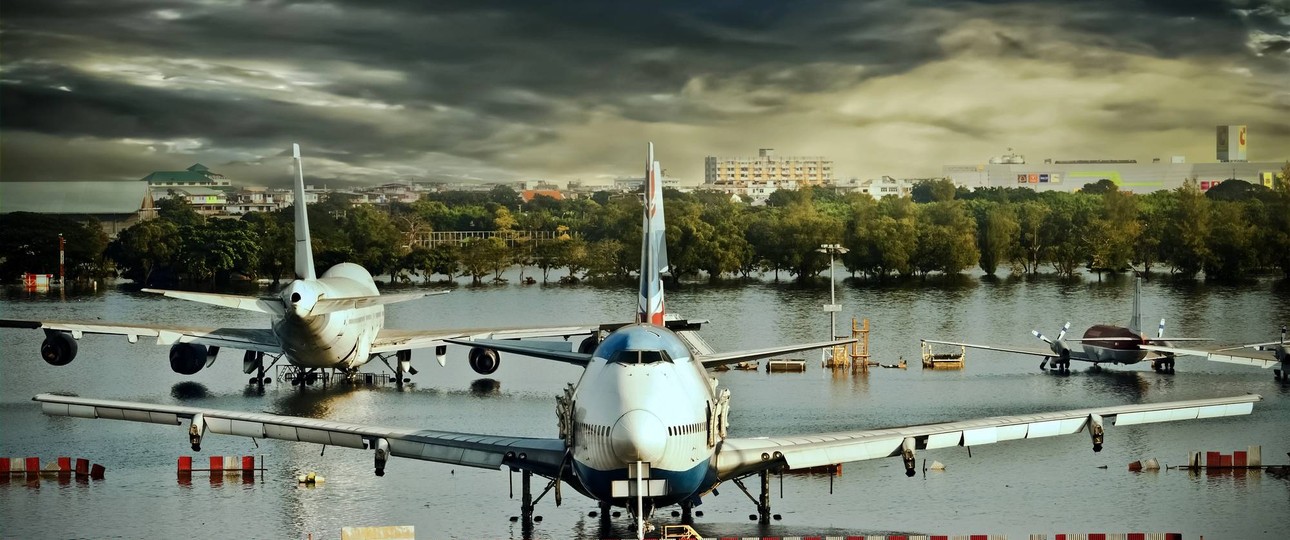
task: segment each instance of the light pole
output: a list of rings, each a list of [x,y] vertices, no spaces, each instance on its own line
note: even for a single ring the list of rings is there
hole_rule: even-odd
[[[836,301],[835,290],[834,267],[834,256],[847,253],[849,250],[839,244],[823,244],[815,251],[823,253],[828,253],[830,257],[830,303],[824,306],[824,310],[830,314],[830,334],[829,341],[837,339],[836,328],[836,314],[840,311],[841,307]]]

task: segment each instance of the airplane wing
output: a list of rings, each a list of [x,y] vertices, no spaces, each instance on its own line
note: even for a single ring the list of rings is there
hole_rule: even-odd
[[[1175,355],[1194,356],[1199,356],[1211,361],[1257,366],[1265,369],[1280,364],[1271,351],[1214,350],[1200,349],[1191,349],[1150,345],[1141,345],[1140,348],[1160,353],[1170,353]]]
[[[180,426],[185,419],[189,421],[188,439],[196,448],[205,432],[248,437],[304,442],[378,451],[377,470],[383,472],[384,460],[379,454],[384,450],[388,455],[465,466],[492,469],[508,466],[551,477],[569,472],[561,470],[566,450],[563,440],[556,438],[505,437],[425,430],[391,428],[281,415],[229,411],[181,406],[94,399],[40,393],[32,399],[42,403],[42,411],[46,415],[112,419]]]
[[[525,342],[510,340],[484,339],[444,339],[445,342],[463,346],[474,347],[479,346],[515,354],[562,362],[584,367],[591,361],[593,355],[589,353],[582,353],[571,351],[554,350],[535,341]]]
[[[77,340],[86,334],[125,335],[130,343],[136,343],[139,337],[155,337],[157,345],[172,345],[176,343],[189,343],[279,354],[283,352],[280,343],[270,329],[226,328],[205,328],[164,325],[120,324],[105,324],[101,322],[77,321],[42,321],[0,320],[0,327],[36,329],[69,332]]]
[[[858,339],[847,339],[843,340],[832,341],[786,346],[703,355],[697,355],[695,359],[707,369],[715,366],[771,357],[783,354],[845,345],[855,343]]]
[[[399,350],[435,347],[447,343],[451,340],[466,341],[479,341],[475,344],[457,343],[462,345],[473,346],[484,345],[484,340],[512,340],[551,337],[567,338],[580,335],[589,335],[599,330],[598,324],[577,326],[491,328],[452,329],[448,330],[419,330],[381,329],[372,345],[372,353],[381,353]],[[543,342],[546,349],[569,351],[574,350],[575,344],[567,342]],[[515,342],[506,342],[511,346]]]
[[[722,442],[716,457],[719,477],[724,480],[784,466],[796,469],[904,455],[908,475],[913,471],[914,450],[979,445],[1011,440],[1030,439],[1079,433],[1087,429],[1093,438],[1094,450],[1100,450],[1105,419],[1118,426],[1147,423],[1220,417],[1249,414],[1262,396],[1251,394],[1242,396],[1149,404],[1135,404],[1077,410],[998,417],[934,424],[871,430],[799,436],[744,438],[728,438]]]
[[[928,343],[967,347],[979,349],[1022,354],[1053,357],[1058,356],[1052,350],[1036,348],[1034,349],[1015,347],[1003,347],[956,342],[924,339],[923,342]],[[1072,361],[1079,359],[1072,357]]]

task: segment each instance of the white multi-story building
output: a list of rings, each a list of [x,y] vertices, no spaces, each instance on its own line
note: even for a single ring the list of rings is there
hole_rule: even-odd
[[[799,186],[816,186],[834,183],[834,169],[832,161],[819,156],[803,157],[788,157],[774,156],[774,149],[762,148],[757,157],[725,157],[709,156],[705,158],[705,183],[709,188],[713,184],[767,184],[771,185],[792,182]]]

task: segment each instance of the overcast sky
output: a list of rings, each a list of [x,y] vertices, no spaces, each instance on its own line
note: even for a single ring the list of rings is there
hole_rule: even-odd
[[[701,183],[705,155],[741,156],[769,146],[781,155],[821,155],[833,160],[839,178],[939,176],[943,164],[975,164],[1013,148],[1030,160],[1187,156],[1189,162],[1213,162],[1216,124],[1247,124],[1251,161],[1290,160],[1290,0],[950,1],[913,0],[756,2],[442,1],[5,0],[0,6],[0,173],[2,181],[137,179],[155,170],[179,170],[198,161],[242,184],[280,185],[289,181],[289,143],[301,143],[310,182],[575,180],[596,183],[643,172],[645,142],[652,141],[669,176]]]

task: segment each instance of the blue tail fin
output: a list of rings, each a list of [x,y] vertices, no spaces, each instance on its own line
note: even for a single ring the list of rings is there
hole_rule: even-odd
[[[664,322],[664,296],[661,276],[668,268],[665,238],[666,229],[665,224],[662,191],[662,181],[659,177],[660,166],[654,159],[653,146],[650,142],[645,179],[642,242],[639,303],[637,322],[646,322],[662,326]]]
[[[293,143],[293,160],[296,171],[294,190],[295,272],[297,279],[314,280],[316,276],[313,259],[306,204],[302,166],[299,145]]]

